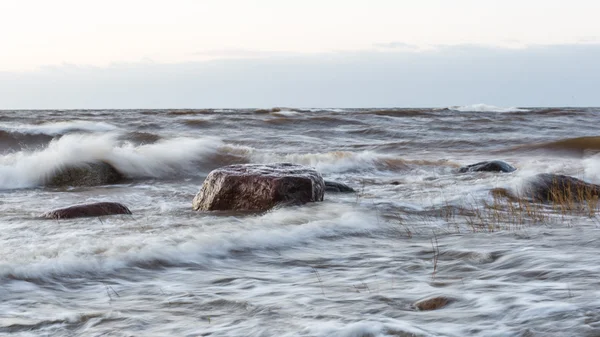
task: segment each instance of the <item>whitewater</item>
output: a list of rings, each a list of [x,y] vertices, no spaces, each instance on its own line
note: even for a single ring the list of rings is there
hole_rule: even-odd
[[[294,336],[375,337],[402,336],[600,336],[600,271],[597,254],[600,249],[600,222],[597,205],[582,205],[582,211],[568,212],[546,204],[528,205],[526,211],[509,202],[500,204],[492,191],[502,189],[517,194],[538,172],[563,174],[600,184],[600,137],[596,126],[600,108],[506,108],[477,104],[439,109],[309,109],[275,108],[271,109],[0,111],[0,335],[21,336]],[[263,213],[193,212],[192,200],[210,171],[228,164],[289,162],[315,167],[325,179],[353,186],[355,193],[326,193],[324,202],[277,208]],[[98,162],[108,163],[126,178],[122,183],[98,186],[45,186],[48,177],[61,169]],[[117,201],[129,207],[133,214],[66,220],[41,219],[43,212],[83,202]],[[498,158],[518,168],[514,173],[458,172],[462,166]],[[435,310],[419,310],[418,302],[441,297],[448,303]]]

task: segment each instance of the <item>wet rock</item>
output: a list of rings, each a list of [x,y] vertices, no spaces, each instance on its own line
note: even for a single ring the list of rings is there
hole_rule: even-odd
[[[76,186],[94,186],[120,183],[125,177],[107,162],[95,162],[93,163],[83,163],[79,165],[68,166],[57,170],[45,180],[44,185],[51,187]]]
[[[226,166],[212,171],[205,180],[199,192],[193,200],[193,209],[202,211],[225,210],[263,211],[280,204],[302,204],[308,202],[322,201],[325,189],[325,184],[320,174],[315,170],[305,166],[286,163],[276,163],[274,164],[243,164]]]
[[[450,303],[451,301],[452,300],[446,297],[432,297],[434,298],[430,298],[419,301],[413,304],[414,307],[421,311],[427,311],[436,310],[444,307]]]
[[[54,210],[43,214],[43,217],[50,219],[67,219],[85,217],[93,217],[109,215],[124,214],[132,214],[130,210],[125,206],[119,203],[111,202],[100,202],[97,203],[77,205],[65,208]]]
[[[349,186],[345,184],[337,182],[329,181],[324,181],[325,186],[325,190],[326,192],[347,193],[351,193],[355,192],[355,190]]]
[[[535,176],[530,182],[526,192],[526,196],[535,200],[546,202],[555,202],[559,203],[564,202],[574,201],[597,200],[600,193],[600,185],[591,184],[579,179],[564,175],[544,173]]]
[[[512,172],[516,170],[516,168],[506,162],[497,160],[487,161],[477,163],[460,168],[459,172],[463,173],[470,172],[506,172],[504,173]]]

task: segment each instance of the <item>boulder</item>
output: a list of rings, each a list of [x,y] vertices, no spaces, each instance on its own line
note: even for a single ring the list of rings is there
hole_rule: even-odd
[[[93,186],[120,183],[125,177],[111,165],[105,162],[94,162],[92,163],[83,163],[79,165],[68,166],[58,169],[45,179],[44,185],[51,187],[76,186]]]
[[[227,166],[211,171],[205,180],[199,192],[193,200],[193,209],[202,211],[223,210],[264,211],[281,204],[302,204],[308,202],[322,201],[324,196],[325,184],[320,174],[315,170],[305,166],[287,163],[275,163],[273,164],[241,164]]]
[[[530,182],[525,192],[526,196],[535,200],[545,202],[559,202],[594,200],[600,196],[600,185],[591,184],[576,178],[564,175],[544,173],[535,176]]]
[[[355,192],[355,190],[349,186],[345,184],[337,182],[329,181],[324,181],[325,187],[325,191],[328,192],[347,193],[351,193]]]
[[[65,208],[53,210],[42,215],[44,217],[50,219],[67,219],[83,217],[94,217],[107,215],[124,214],[132,214],[130,210],[125,206],[119,203],[111,202],[100,202],[97,203],[77,205]]]
[[[504,173],[512,172],[516,170],[516,168],[506,162],[497,160],[487,161],[477,163],[460,168],[459,172],[463,173],[470,172],[506,172]]]

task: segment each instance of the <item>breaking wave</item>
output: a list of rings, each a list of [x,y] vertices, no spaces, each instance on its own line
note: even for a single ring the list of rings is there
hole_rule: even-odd
[[[159,140],[149,144],[138,145],[134,142],[120,140],[118,134],[69,134],[57,139],[52,140],[45,148],[33,151],[21,151],[7,154],[0,156],[0,189],[24,188],[38,186],[42,184],[46,177],[63,168],[73,166],[79,166],[86,163],[105,162],[112,166],[121,173],[130,178],[163,178],[188,174],[205,174],[209,171],[225,163],[232,163],[245,162],[245,148],[226,144],[215,138],[179,138]]]
[[[514,107],[510,107],[506,108],[483,104],[472,104],[474,105],[460,106],[450,107],[449,109],[457,111],[466,112],[527,112],[530,110]]]

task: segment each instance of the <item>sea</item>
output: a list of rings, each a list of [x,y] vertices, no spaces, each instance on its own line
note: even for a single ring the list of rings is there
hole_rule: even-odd
[[[565,209],[561,206],[498,199],[493,190],[517,191],[538,173],[563,174],[600,184],[600,108],[505,108],[478,104],[443,108],[333,109],[323,108],[0,111],[0,336],[298,336],[331,337],[486,336],[600,336],[600,226],[594,202]],[[192,200],[210,171],[229,164],[292,162],[316,168],[326,180],[348,184],[355,193],[326,193],[323,202],[277,208],[259,213],[193,211]],[[120,184],[100,186],[44,186],[47,177],[64,168],[95,162],[107,162],[127,178]],[[58,208],[100,201],[120,202],[130,208],[133,214],[74,219],[44,219],[42,213]],[[516,172],[459,172],[459,167],[487,160],[502,160],[517,168]],[[441,299],[441,306],[428,309],[419,304],[432,299]]]

